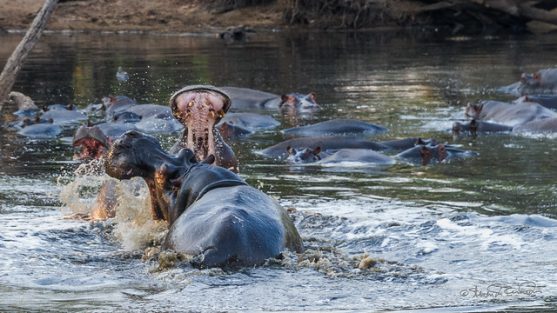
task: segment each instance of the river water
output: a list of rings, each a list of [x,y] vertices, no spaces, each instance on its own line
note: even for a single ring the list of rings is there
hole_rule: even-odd
[[[184,262],[162,269],[158,260],[143,261],[145,243],[164,230],[164,226],[148,220],[146,194],[122,194],[117,219],[105,222],[91,222],[65,217],[84,210],[103,178],[76,172],[79,164],[71,161],[73,152],[69,144],[72,130],[67,130],[59,140],[29,141],[5,129],[0,129],[0,311],[95,311],[100,312],[169,311],[340,311],[345,312],[418,310],[422,312],[557,311],[557,165],[552,156],[557,148],[553,136],[498,135],[453,139],[449,131],[453,121],[463,118],[463,105],[481,99],[512,99],[495,91],[497,87],[516,81],[521,72],[557,66],[557,35],[513,38],[437,38],[431,36],[364,32],[360,33],[258,33],[245,43],[227,44],[210,35],[46,34],[31,54],[14,88],[32,97],[38,104],[73,103],[83,107],[109,94],[128,95],[143,103],[166,103],[172,92],[185,85],[198,83],[247,87],[278,93],[314,91],[323,109],[312,116],[288,117],[268,111],[282,123],[279,129],[335,118],[356,118],[387,126],[390,130],[377,140],[420,136],[450,142],[479,153],[477,158],[424,167],[400,164],[388,169],[361,167],[296,167],[258,156],[253,152],[283,140],[278,130],[263,132],[233,143],[241,168],[241,175],[250,183],[276,198],[282,205],[290,209],[307,248],[305,255],[292,255],[264,266],[237,270],[195,269]],[[20,35],[1,35],[0,60],[4,61],[18,42]],[[131,75],[127,82],[117,82],[115,74],[119,65]],[[359,261],[367,256],[377,263],[369,269],[358,269]],[[167,147],[176,139],[175,135],[160,136]],[[3,110],[6,119],[13,108]]]

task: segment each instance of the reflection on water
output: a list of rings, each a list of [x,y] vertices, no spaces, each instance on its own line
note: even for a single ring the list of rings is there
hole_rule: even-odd
[[[515,81],[521,72],[557,65],[556,36],[458,40],[427,39],[389,33],[334,33],[259,34],[247,43],[228,45],[210,36],[45,35],[22,70],[14,88],[31,96],[39,104],[74,103],[83,108],[109,94],[127,95],[145,103],[167,103],[170,93],[185,85],[202,83],[248,87],[278,93],[315,91],[323,110],[312,116],[291,118],[272,112],[285,128],[333,118],[356,118],[384,125],[391,130],[377,140],[420,136],[450,142],[480,153],[480,157],[435,166],[419,167],[402,164],[383,170],[375,168],[296,167],[262,158],[252,152],[283,140],[278,131],[263,132],[233,143],[245,180],[277,198],[286,207],[296,209],[292,214],[308,248],[306,255],[291,255],[276,264],[233,272],[194,269],[186,265],[159,272],[155,261],[142,261],[143,247],[164,233],[164,227],[149,220],[145,189],[120,187],[121,206],[114,221],[93,223],[62,218],[69,212],[85,212],[105,177],[74,175],[77,164],[70,161],[73,151],[69,144],[72,130],[66,130],[60,140],[28,141],[7,130],[0,130],[0,294],[0,310],[123,311],[147,310],[172,311],[182,307],[205,311],[330,310],[357,311],[415,309],[440,307],[455,312],[477,308],[498,310],[555,309],[557,244],[557,194],[554,138],[501,135],[453,140],[448,131],[453,120],[463,118],[462,105],[484,98],[509,99],[494,92],[496,87]],[[536,292],[471,296],[470,289],[483,290],[495,284],[517,289],[524,280],[535,283]],[[20,38],[16,35],[3,35],[0,57],[4,61]],[[365,254],[378,264],[371,269],[357,269]],[[119,65],[129,74],[128,82],[119,82],[115,76]],[[164,146],[170,146],[176,137],[163,135]],[[4,116],[15,109],[7,106]]]

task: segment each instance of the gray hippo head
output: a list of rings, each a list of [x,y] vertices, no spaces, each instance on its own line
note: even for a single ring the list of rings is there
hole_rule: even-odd
[[[466,116],[472,119],[479,119],[483,108],[483,102],[478,102],[480,103],[470,104],[469,102],[465,109],[465,116]]]
[[[128,131],[115,141],[108,152],[105,167],[106,172],[109,176],[119,179],[129,179],[133,177],[142,177],[148,185],[151,196],[153,219],[164,219],[171,224],[181,215],[188,206],[209,190],[220,187],[227,186],[244,185],[245,183],[240,177],[230,171],[223,168],[209,165],[215,161],[214,155],[209,155],[205,160],[198,162],[194,152],[189,149],[183,149],[175,156],[166,153],[161,146],[156,138],[134,131]]]
[[[460,159],[477,156],[478,153],[466,150],[462,150],[449,145],[435,143],[437,144],[418,144],[414,147],[406,150],[396,155],[396,158],[415,164],[427,165],[437,163],[445,163],[453,159]]]
[[[299,93],[292,93],[286,94],[281,96],[281,101],[279,104],[279,109],[284,113],[309,113],[314,112],[320,109],[320,107],[316,101],[316,97],[315,93],[311,92],[306,95]]]
[[[296,149],[288,145],[287,150],[288,154],[287,161],[293,163],[312,163],[321,160],[321,156],[320,155],[321,151],[321,147],[317,147],[313,149],[307,148],[300,149]]]

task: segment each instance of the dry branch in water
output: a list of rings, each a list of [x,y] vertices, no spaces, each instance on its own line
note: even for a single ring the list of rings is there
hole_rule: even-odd
[[[2,110],[3,104],[8,98],[8,96],[15,82],[17,75],[21,68],[27,56],[39,39],[47,23],[50,16],[53,12],[59,0],[46,0],[43,6],[33,21],[30,27],[21,41],[8,59],[0,76],[0,113]]]

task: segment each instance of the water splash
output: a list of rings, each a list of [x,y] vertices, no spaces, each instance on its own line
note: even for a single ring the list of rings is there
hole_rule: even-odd
[[[110,222],[116,222],[112,236],[121,243],[122,247],[127,251],[142,249],[148,246],[160,245],[167,231],[167,226],[165,222],[158,222],[153,220],[150,213],[150,196],[146,185],[142,179],[137,178],[126,181],[118,181],[106,175],[103,170],[104,160],[94,160],[82,164],[72,173],[67,172],[58,177],[57,183],[60,188],[59,198],[62,203],[62,211],[72,218],[78,218],[86,220],[99,220],[114,219]]]

